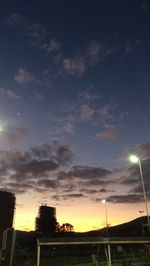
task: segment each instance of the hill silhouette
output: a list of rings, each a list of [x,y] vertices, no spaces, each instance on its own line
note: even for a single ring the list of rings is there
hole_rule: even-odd
[[[148,223],[147,222],[147,218],[148,217],[144,216],[125,223],[114,226],[109,227],[108,230],[108,235],[107,232],[107,228],[103,228],[98,230],[94,230],[86,232],[80,232],[60,233],[56,233],[52,235],[49,235],[45,238],[58,237],[56,238],[63,237],[91,237],[139,237],[146,236],[144,237],[150,236],[150,233],[147,226],[143,226]],[[28,248],[32,248],[36,246],[36,239],[40,237],[45,237],[45,236],[41,234],[39,235],[34,231],[29,232],[23,231],[17,231],[17,240],[21,247],[22,246],[27,246]]]
[[[109,226],[111,227],[107,228],[106,227],[99,230],[93,230],[88,232],[82,233],[80,233],[81,236],[85,236],[94,237],[98,236],[101,237],[108,237],[106,236],[112,237],[116,237],[133,236],[137,237],[142,236],[150,236],[150,233],[147,226],[147,216],[143,216],[143,217],[138,218],[128,222],[114,226]]]

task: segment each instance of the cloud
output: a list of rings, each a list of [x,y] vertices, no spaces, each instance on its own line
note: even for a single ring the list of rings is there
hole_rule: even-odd
[[[30,73],[25,70],[26,69],[20,68],[16,73],[14,76],[14,81],[15,79],[18,83],[23,84],[29,83],[35,80],[34,76]]]
[[[133,154],[137,155],[140,159],[141,160],[141,164],[144,180],[145,188],[147,192],[150,190],[150,181],[149,177],[150,169],[150,143],[143,143],[141,144],[137,144],[125,150],[124,155],[127,157],[132,154]],[[140,171],[139,166],[140,165],[136,164],[131,163],[129,169],[129,177],[137,180],[137,184],[133,190],[131,191],[137,192],[141,192],[142,190],[141,182],[140,177]]]
[[[98,190],[94,189],[84,188],[84,187],[80,189],[80,193],[81,192],[88,194],[92,194],[95,193],[93,194],[100,192]]]
[[[94,110],[90,107],[87,105],[83,105],[81,108],[80,116],[82,120],[87,121],[91,120],[94,113]]]
[[[0,140],[0,144],[4,145],[9,144],[7,145],[11,144],[15,144],[21,140],[23,138],[27,136],[28,136],[28,132],[27,128],[23,127],[4,126],[2,131],[1,133]]]
[[[70,121],[65,121],[62,127],[60,128],[59,129],[59,133],[74,133],[74,124]]]
[[[132,171],[136,176],[135,169],[130,168],[125,170],[126,169],[111,171],[98,167],[79,165],[72,165],[73,160],[75,153],[71,146],[65,143],[62,143],[52,139],[50,142],[34,146],[25,151],[10,150],[4,151],[0,150],[0,165],[1,187],[16,193],[24,193],[34,191],[42,195],[44,194],[53,200],[60,201],[62,200],[69,201],[77,199],[82,199],[93,200],[97,199],[99,194],[102,197],[104,193],[108,200],[114,203],[124,203],[126,202],[131,203],[143,201],[142,191],[138,191],[140,183],[138,183],[137,178],[133,175],[131,179]],[[127,194],[119,195],[114,195],[114,191],[118,191],[118,188],[124,191],[128,190]],[[124,172],[124,176],[120,174]]]
[[[63,64],[63,68],[65,71],[66,72],[72,75],[80,75],[84,73],[87,68],[85,61],[83,57],[77,57],[73,58],[67,58],[63,59],[62,66]]]
[[[130,40],[126,38],[127,37],[122,35],[124,34],[115,34],[115,36],[109,41],[92,40],[87,43],[86,46],[81,48],[80,51],[76,52],[71,56],[70,57],[64,56],[62,60],[62,66],[64,71],[71,75],[76,75],[78,76],[84,74],[89,68],[93,67],[99,63],[103,63],[107,59],[113,55],[118,56],[118,58],[125,56],[126,56],[134,49],[141,44],[141,40]]]
[[[105,193],[110,192],[110,191],[104,188],[102,188],[98,191],[101,193]],[[113,192],[112,189],[111,192]]]
[[[110,180],[101,180],[97,178],[98,179],[91,179],[90,181],[90,179],[84,183],[83,182],[79,184],[93,187],[97,186],[101,186],[99,187],[104,186],[106,186],[112,184],[110,185],[114,184],[114,181]]]
[[[124,154],[127,155],[132,154],[136,154],[139,158],[144,159],[145,157],[145,159],[150,157],[150,143],[140,143],[142,144],[137,144],[132,146],[129,148],[125,150]]]
[[[12,13],[6,20],[6,21],[12,28],[17,29],[26,33],[26,34],[30,39],[30,41],[32,45],[41,49],[47,53],[58,52],[56,51],[60,50],[61,46],[60,42],[54,38],[49,38],[48,33],[44,26],[41,24],[36,22],[32,22],[30,21],[24,16],[18,13]]]
[[[44,95],[36,91],[34,91],[33,94],[34,94],[34,98],[38,101],[42,101],[44,99]]]
[[[92,189],[84,187],[80,189],[80,192],[83,192],[89,195],[94,194],[105,193],[110,192],[110,191],[104,188],[96,189]]]
[[[7,16],[6,21],[11,27],[15,28],[24,29],[26,31],[30,31],[32,27],[31,26],[28,20],[22,15],[18,13],[13,13],[8,17]]]
[[[143,198],[141,194],[128,194],[124,195],[116,195],[108,197],[107,196],[107,201],[113,203],[135,203],[143,201]]]
[[[116,179],[117,184],[121,185],[132,186],[133,184],[133,186],[137,184],[137,180],[138,179],[129,177],[123,176],[120,177]]]
[[[86,196],[84,194],[80,193],[74,193],[72,194],[67,194],[63,195],[65,194],[60,195],[56,195],[52,196],[52,199],[58,201],[62,201],[70,199],[69,200],[84,198]]]
[[[29,191],[33,189],[33,185],[25,183],[19,184],[21,183],[7,182],[5,183],[5,187],[3,187],[3,191],[4,190],[14,193],[19,194],[26,193],[24,192]]]
[[[118,130],[115,128],[108,128],[102,132],[96,134],[95,137],[97,140],[115,140],[118,136]]]
[[[12,100],[17,100],[21,99],[21,96],[17,95],[16,93],[11,90],[3,89],[5,88],[0,88],[0,97]]]
[[[58,176],[58,177],[60,180],[71,179],[77,179],[77,178],[82,180],[86,180],[90,179],[92,183],[93,181],[94,183],[94,179],[101,179],[105,177],[110,174],[110,171],[106,169],[96,167],[92,167],[86,166],[76,165],[78,166],[73,166],[71,170],[67,172],[60,172]],[[102,182],[103,184],[103,181]]]
[[[41,159],[52,158],[52,160],[53,160],[59,164],[64,165],[71,162],[75,154],[74,149],[73,151],[72,147],[67,144],[63,143],[61,144],[57,141],[55,140],[53,140],[49,142],[44,144],[35,146],[31,148],[31,153],[33,157]]]
[[[43,179],[39,181],[38,180],[38,185],[41,186],[43,186],[45,188],[49,188],[56,189],[60,186],[57,180]]]
[[[61,144],[57,142],[51,141],[53,142],[46,143],[42,145],[35,146],[31,148],[27,151],[17,151],[11,150],[5,151],[0,150],[0,171],[3,176],[8,175],[9,179],[18,182],[23,182],[26,180],[37,180],[44,177],[48,178],[51,176],[51,172],[57,170],[62,166],[67,165],[72,159],[74,155],[73,151],[69,145],[65,144]],[[51,181],[46,181],[49,182]],[[44,180],[45,183],[45,179]]]
[[[113,52],[114,54],[114,48],[108,46],[103,44],[97,40],[91,40],[84,49],[84,53],[82,53],[80,52],[81,55],[75,55],[71,57],[64,57],[62,61],[62,65],[64,70],[69,74],[74,75],[80,75],[82,74],[91,67],[102,61],[108,56],[110,56]]]
[[[65,133],[72,134],[75,132],[77,127],[79,126],[80,127],[83,122],[89,123],[91,124],[89,125],[94,127],[94,132],[96,127],[100,127],[101,129],[102,130],[110,128],[115,128],[115,124],[119,125],[119,123],[122,119],[120,116],[120,112],[118,113],[117,111],[118,105],[116,100],[111,98],[112,99],[107,100],[100,94],[96,94],[90,93],[88,90],[81,93],[79,93],[77,101],[73,101],[68,104],[67,103],[63,105],[60,106],[60,112],[61,120],[60,117],[53,117],[52,116],[51,121],[53,124],[53,128],[50,133],[52,135],[56,136],[56,133],[60,135]],[[92,139],[95,136],[91,136]],[[114,131],[114,129],[111,130]],[[59,105],[58,108],[59,110]]]
[[[46,49],[48,53],[60,50],[61,46],[60,42],[59,41],[55,39],[51,39],[49,43],[47,44],[46,45],[45,49]]]
[[[32,174],[32,178],[37,177],[43,176],[47,175],[47,172],[56,170],[59,166],[58,163],[55,162],[51,160],[46,159],[48,160],[31,160],[28,162],[21,163],[15,166],[15,171],[21,175],[31,176]]]
[[[100,42],[97,41],[99,40],[92,40],[94,41],[90,41],[88,45],[87,52],[87,54],[91,62],[96,63],[96,62],[99,58],[99,56],[102,56],[104,47]]]

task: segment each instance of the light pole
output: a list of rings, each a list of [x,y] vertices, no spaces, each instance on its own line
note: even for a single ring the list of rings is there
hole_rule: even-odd
[[[143,210],[139,210],[138,213],[140,217],[141,225],[142,232],[142,236],[144,236],[144,232],[143,219],[142,213],[144,213],[144,211]]]
[[[138,163],[140,172],[140,176],[142,185],[143,193],[145,203],[145,207],[147,216],[148,226],[150,222],[149,215],[147,202],[147,198],[145,188],[143,174],[143,172],[140,158],[135,155],[131,155],[129,158],[129,160],[133,163]]]
[[[103,199],[102,202],[105,206],[105,221],[107,233],[107,238],[108,236],[108,214],[107,207],[108,201],[105,199]]]
[[[108,226],[108,216],[107,207],[108,201],[105,199],[103,199],[102,202],[105,206],[105,219],[106,225],[107,239],[109,237]],[[112,266],[111,253],[111,247],[109,243],[107,246],[107,250],[106,251],[105,249],[106,255],[108,266]]]

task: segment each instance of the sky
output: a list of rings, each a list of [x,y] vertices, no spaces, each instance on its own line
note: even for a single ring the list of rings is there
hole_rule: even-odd
[[[76,231],[86,231],[104,227],[106,221],[105,212],[107,207],[109,224],[113,225],[129,221],[138,217],[138,211],[143,209],[146,216],[138,165],[131,164],[128,159],[129,154],[134,153],[142,158],[142,166],[145,186],[148,200],[150,196],[150,168],[149,164],[150,152],[150,71],[150,4],[148,0],[101,1],[97,0],[68,1],[50,0],[11,1],[7,0],[1,2],[0,17],[0,33],[1,37],[0,46],[0,189],[16,193],[16,205],[14,227],[20,230],[34,230],[35,219],[40,205],[45,204],[56,207],[57,220],[61,224],[66,222],[71,223]],[[107,199],[107,206],[101,203],[102,199]]]

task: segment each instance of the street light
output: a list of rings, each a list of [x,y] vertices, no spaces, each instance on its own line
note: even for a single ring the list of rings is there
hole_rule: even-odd
[[[108,214],[107,207],[108,201],[105,199],[103,199],[102,202],[105,206],[105,221],[106,225],[107,235],[108,237]]]
[[[102,199],[102,204],[106,205],[105,206],[105,212],[106,226],[107,237],[109,237],[108,226],[108,216],[107,207],[108,201],[106,199]],[[109,243],[107,246],[107,250],[105,250],[106,254],[106,255],[108,266],[112,266],[111,253],[111,247]]]
[[[143,193],[145,203],[145,207],[147,216],[148,224],[148,226],[150,222],[149,215],[147,202],[147,198],[145,188],[144,182],[143,173],[141,162],[141,159],[135,155],[131,155],[129,158],[129,160],[133,163],[138,163],[140,172],[140,176],[142,185]]]

